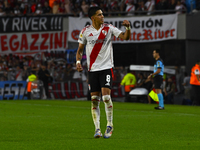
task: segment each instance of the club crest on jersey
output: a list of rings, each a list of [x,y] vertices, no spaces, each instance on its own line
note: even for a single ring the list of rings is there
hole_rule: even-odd
[[[106,36],[107,35],[107,31],[103,30],[102,29],[102,33]]]

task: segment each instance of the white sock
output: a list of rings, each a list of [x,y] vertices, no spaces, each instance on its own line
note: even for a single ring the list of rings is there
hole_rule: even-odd
[[[98,96],[92,96],[91,99],[92,100],[91,107],[91,111],[93,120],[95,127],[95,129],[100,129],[100,107],[99,109],[100,97]]]
[[[111,98],[111,96],[109,95],[104,95],[103,97],[102,95],[103,102],[104,100],[106,114],[107,118],[107,126],[111,126],[112,128],[113,124],[113,104]]]

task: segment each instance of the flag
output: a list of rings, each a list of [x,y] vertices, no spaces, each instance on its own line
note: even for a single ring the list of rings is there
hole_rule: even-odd
[[[157,103],[159,103],[159,101],[156,91],[155,93],[155,89],[153,89],[149,94],[150,97]]]

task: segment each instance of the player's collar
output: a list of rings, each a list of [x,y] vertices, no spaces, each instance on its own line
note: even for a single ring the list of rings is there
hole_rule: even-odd
[[[93,25],[91,25],[92,28],[96,30],[97,31],[99,31],[101,29],[105,26],[104,25],[103,23],[100,28],[99,29],[99,30],[96,29],[96,27],[95,29]]]

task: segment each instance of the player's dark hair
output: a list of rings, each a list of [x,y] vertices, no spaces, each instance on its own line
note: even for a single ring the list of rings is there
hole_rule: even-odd
[[[90,7],[88,11],[88,17],[91,19],[92,16],[96,14],[96,11],[101,10],[103,10],[99,7]]]
[[[154,49],[155,52],[159,54],[160,54],[160,49]]]

